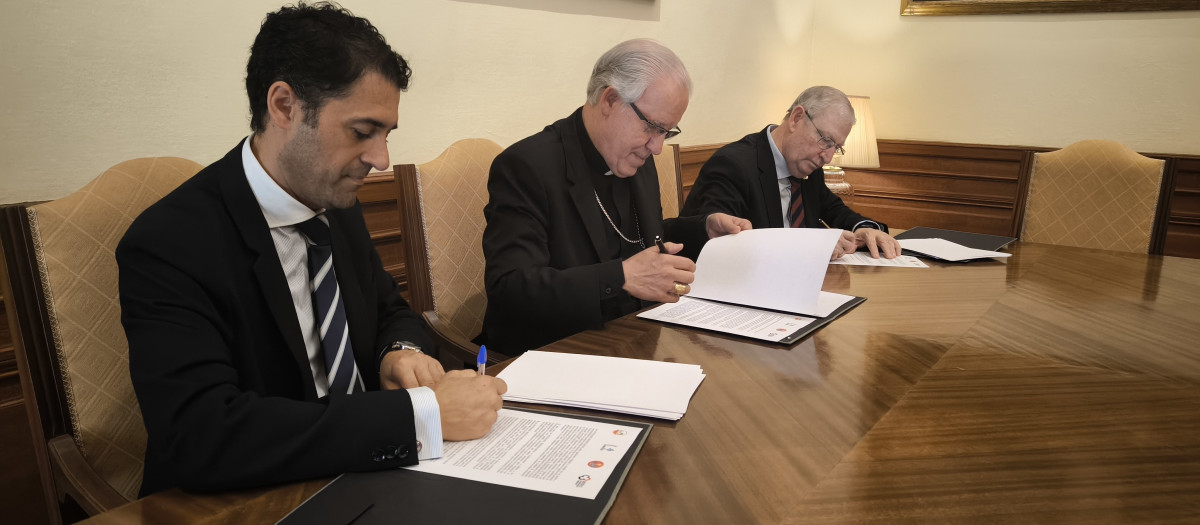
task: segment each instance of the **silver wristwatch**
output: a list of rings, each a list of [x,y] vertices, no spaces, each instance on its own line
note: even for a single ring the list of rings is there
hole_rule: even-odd
[[[385,355],[390,352],[400,350],[408,350],[423,354],[423,352],[419,346],[409,341],[395,341],[383,347],[379,353],[377,361],[381,363]]]

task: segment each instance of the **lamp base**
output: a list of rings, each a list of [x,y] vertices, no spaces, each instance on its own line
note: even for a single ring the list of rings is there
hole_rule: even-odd
[[[825,183],[829,190],[840,198],[848,206],[852,207],[854,196],[854,191],[852,187],[846,180],[844,170],[836,166],[827,165],[823,167]]]

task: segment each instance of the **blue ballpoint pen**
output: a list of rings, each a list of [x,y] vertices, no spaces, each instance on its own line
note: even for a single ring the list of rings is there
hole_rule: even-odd
[[[486,345],[481,345],[478,353],[477,362],[477,373],[484,376],[486,364]]]

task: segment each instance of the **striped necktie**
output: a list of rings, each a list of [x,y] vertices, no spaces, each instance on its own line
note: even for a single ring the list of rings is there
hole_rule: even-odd
[[[329,226],[318,215],[296,226],[309,239],[308,261],[317,327],[324,354],[330,393],[351,393],[365,390],[354,360],[353,350],[349,335],[344,306],[341,296],[332,259],[332,252]]]
[[[795,177],[789,177],[791,192],[791,201],[789,207],[788,217],[792,228],[802,228],[805,215],[802,196],[800,188],[802,180]]]

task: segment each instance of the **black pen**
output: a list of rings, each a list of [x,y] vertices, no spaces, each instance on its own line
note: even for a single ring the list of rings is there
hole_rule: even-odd
[[[654,243],[658,246],[660,253],[664,254],[668,253],[667,249],[660,235],[656,235]]]

